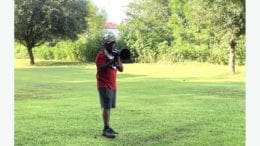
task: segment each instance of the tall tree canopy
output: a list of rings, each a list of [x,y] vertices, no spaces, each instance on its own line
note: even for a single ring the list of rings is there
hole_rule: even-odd
[[[156,44],[164,43],[169,44],[172,40],[171,33],[168,28],[166,24],[170,15],[170,12],[167,0],[163,1],[157,0],[137,0],[129,4],[127,12],[128,19],[119,27],[121,37],[125,40],[126,44],[139,55],[138,61],[145,62],[154,62],[158,60],[159,50]]]
[[[22,44],[27,47],[27,49],[30,59],[30,64],[33,65],[34,63],[33,48],[37,46],[41,45],[47,41],[50,41],[62,39],[77,39],[77,34],[82,32],[85,30],[86,26],[85,18],[87,14],[86,5],[86,0],[54,0],[56,1],[50,0],[15,0],[15,39],[19,41]]]
[[[183,59],[202,61],[208,61],[214,63],[229,64],[231,72],[235,73],[235,59],[238,58],[240,63],[244,63],[245,51],[245,0],[167,0],[163,1],[157,0],[136,0],[128,5],[127,18],[120,27],[120,36],[136,55],[139,62],[153,62],[165,59],[172,62],[185,60]]]
[[[88,61],[94,61],[97,53],[98,53],[99,50],[103,48],[103,44],[102,44],[104,36],[104,30],[106,17],[106,13],[103,11],[99,11],[98,7],[94,5],[94,4],[91,0],[89,1],[88,2],[87,7],[89,14],[88,12],[88,17],[86,18],[88,29],[87,28],[86,43],[86,57]]]
[[[229,51],[229,56],[228,63],[230,67],[231,72],[235,74],[235,52],[237,45],[241,39],[241,36],[245,35],[245,0],[210,0],[212,1],[198,0],[194,1],[192,0],[188,0],[184,1],[180,0],[171,0],[171,6],[173,14],[172,13],[170,24],[173,32],[173,36],[175,39],[175,45],[179,46],[184,44],[188,44],[188,47],[193,48],[193,49],[197,47],[204,49],[203,51],[207,53],[209,57],[210,56],[215,56],[211,53],[213,53],[217,50],[223,52]]]
[[[210,9],[211,15],[204,13],[207,18],[211,17],[211,22],[213,27],[215,31],[213,32],[217,35],[218,34],[220,34],[220,41],[226,43],[229,50],[229,59],[228,63],[230,68],[231,73],[235,73],[235,54],[238,42],[240,38],[240,36],[244,36],[245,34],[245,0],[231,0],[227,1],[219,0],[213,0],[215,1],[210,1],[205,5],[210,5]]]

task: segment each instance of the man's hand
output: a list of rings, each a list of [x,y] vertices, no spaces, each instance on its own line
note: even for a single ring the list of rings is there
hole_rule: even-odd
[[[121,61],[119,57],[118,56],[118,60],[119,61],[115,62],[115,65],[118,71],[123,72],[123,66]]]
[[[98,71],[98,72],[102,72],[107,68],[114,64],[115,64],[115,60],[114,59],[110,59],[112,60],[108,60],[110,61],[105,64],[101,65],[97,67]]]
[[[115,59],[110,59],[108,63],[107,64],[108,67],[114,64],[115,64]]]

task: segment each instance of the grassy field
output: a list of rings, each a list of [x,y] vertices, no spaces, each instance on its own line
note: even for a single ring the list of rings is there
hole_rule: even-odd
[[[111,126],[120,133],[116,139],[107,139],[101,136],[101,132],[103,127],[102,123],[101,112],[95,79],[96,69],[94,64],[89,64],[73,62],[36,61],[37,65],[32,67],[26,65],[29,60],[16,60],[15,67],[15,145],[62,145],[146,145],[196,146],[245,146],[245,67],[237,67],[237,75],[230,75],[226,66],[203,63],[191,62],[168,65],[164,64],[125,64],[125,73],[118,73],[118,89],[117,108],[112,111],[111,120]]]

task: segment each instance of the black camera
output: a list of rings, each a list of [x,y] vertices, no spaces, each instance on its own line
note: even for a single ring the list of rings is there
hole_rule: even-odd
[[[117,59],[119,56],[121,60],[126,60],[130,59],[130,53],[129,49],[125,49],[119,50],[115,49],[112,51],[112,55],[114,56],[114,59]]]

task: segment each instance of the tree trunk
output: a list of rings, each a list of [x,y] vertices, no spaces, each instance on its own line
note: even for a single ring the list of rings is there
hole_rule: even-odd
[[[230,48],[229,51],[230,49],[229,58],[229,64],[230,72],[233,74],[235,74],[235,50],[236,44],[235,40],[231,40],[230,44]]]
[[[27,50],[30,58],[30,65],[34,65],[35,63],[34,62],[34,58],[32,50],[33,47],[29,46],[27,46]]]

